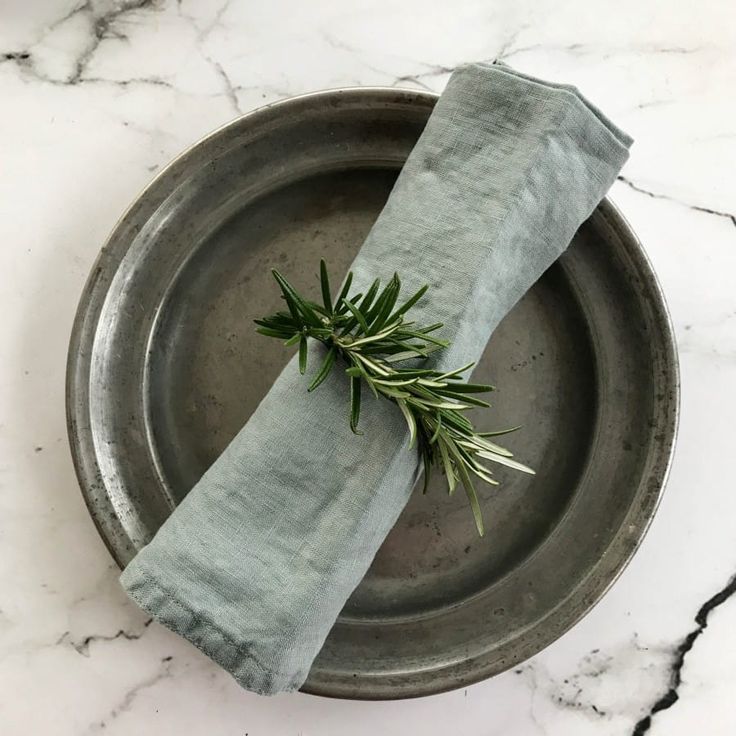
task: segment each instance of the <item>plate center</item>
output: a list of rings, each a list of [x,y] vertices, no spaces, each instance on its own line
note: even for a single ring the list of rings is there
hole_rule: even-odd
[[[547,538],[567,508],[586,464],[596,416],[595,367],[586,323],[561,265],[555,265],[505,319],[494,335],[475,372],[475,379],[494,384],[499,390],[490,398],[493,408],[474,413],[474,421],[485,430],[524,424],[524,428],[500,441],[538,471],[536,478],[498,468],[499,488],[478,486],[488,533],[479,540],[462,490],[449,499],[441,475],[435,478],[426,497],[417,491],[379,552],[368,574],[346,605],[344,618],[381,619],[421,615],[452,605],[487,588],[514,569]],[[269,269],[277,267],[299,288],[316,294],[318,259],[326,259],[336,280],[344,275],[390,192],[397,173],[394,169],[358,168],[310,177],[284,186],[248,204],[207,238],[179,274],[157,322],[156,350],[149,356],[149,421],[162,472],[174,499],[181,500],[244,424],[291,355],[279,342],[255,334],[252,320],[282,307]],[[346,421],[347,407],[334,421]]]

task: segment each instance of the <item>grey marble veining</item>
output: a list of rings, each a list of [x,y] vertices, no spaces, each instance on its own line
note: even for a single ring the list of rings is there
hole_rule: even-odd
[[[725,3],[619,3],[592,7],[576,0],[542,9],[530,1],[496,3],[375,0],[247,3],[220,0],[13,2],[0,23],[0,203],[2,338],[0,444],[0,686],[13,696],[0,703],[3,734],[184,733],[245,734],[401,734],[420,725],[424,733],[688,736],[693,733],[732,734],[736,729],[732,695],[736,682],[736,502],[728,466],[736,401],[736,187],[730,174],[736,167],[736,102],[731,91],[736,74],[736,12]],[[403,704],[335,702],[301,695],[262,700],[243,692],[203,656],[135,610],[118,587],[115,571],[82,503],[69,459],[64,426],[63,379],[66,344],[78,296],[97,251],[119,214],[158,169],[198,137],[239,114],[279,98],[320,88],[364,84],[442,89],[453,68],[465,60],[501,58],[530,73],[576,84],[637,139],[630,161],[611,193],[647,247],[669,300],[680,346],[683,389],[680,439],[669,487],[652,529],[632,564],[598,607],[567,635],[522,667],[468,689]]]

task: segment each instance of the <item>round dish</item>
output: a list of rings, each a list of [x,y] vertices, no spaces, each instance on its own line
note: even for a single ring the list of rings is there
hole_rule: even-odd
[[[678,375],[674,338],[661,291],[636,236],[612,204],[605,199],[579,231],[567,253],[547,272],[497,329],[474,376],[499,387],[493,408],[475,416],[481,426],[526,425],[508,443],[539,475],[506,474],[500,490],[482,489],[487,536],[478,540],[468,509],[459,497],[448,498],[439,481],[426,496],[415,494],[335,625],[303,688],[309,693],[352,698],[405,698],[461,687],[505,670],[553,642],[594,605],[630,559],[656,511],[672,455],[678,413]],[[103,249],[82,295],[69,351],[67,398],[69,436],[80,484],[91,514],[112,554],[122,567],[148,540],[248,418],[290,355],[283,347],[254,333],[251,319],[274,311],[280,301],[269,270],[276,265],[300,288],[313,287],[316,263],[323,256],[333,269],[346,270],[387,197],[397,173],[425,125],[437,97],[409,90],[362,88],[322,92],[286,100],[237,119],[203,139],[163,170],[122,217]]]

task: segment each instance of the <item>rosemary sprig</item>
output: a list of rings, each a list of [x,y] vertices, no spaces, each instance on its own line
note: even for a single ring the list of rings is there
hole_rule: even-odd
[[[440,468],[447,478],[449,493],[453,494],[460,483],[465,489],[479,535],[484,533],[483,521],[473,479],[497,485],[486,462],[493,462],[527,473],[535,472],[512,458],[512,453],[488,438],[515,431],[519,427],[493,432],[477,432],[464,412],[475,406],[489,407],[478,395],[493,390],[492,386],[462,381],[461,375],[473,367],[472,363],[451,371],[442,372],[417,364],[416,358],[426,359],[432,352],[446,348],[449,342],[434,335],[443,325],[439,323],[421,327],[405,319],[407,313],[424,295],[429,287],[425,286],[398,307],[401,284],[397,274],[382,288],[378,279],[363,293],[349,295],[353,275],[349,273],[337,298],[333,299],[326,264],[320,261],[321,304],[303,298],[277,270],[272,271],[288,309],[255,321],[261,334],[283,340],[287,346],[299,344],[299,369],[303,375],[307,368],[307,339],[312,338],[324,343],[327,351],[307,390],[311,392],[323,383],[339,360],[350,380],[350,427],[357,435],[361,406],[361,392],[364,384],[375,394],[396,403],[403,414],[410,432],[410,447],[417,446],[424,466],[424,493],[427,489],[433,466]]]

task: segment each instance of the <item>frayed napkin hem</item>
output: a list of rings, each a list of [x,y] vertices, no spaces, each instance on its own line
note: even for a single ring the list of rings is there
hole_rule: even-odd
[[[264,667],[247,647],[237,643],[218,626],[177,599],[159,583],[149,571],[142,570],[140,565],[126,567],[120,578],[121,584],[129,597],[156,621],[187,640],[231,675],[243,688],[260,695],[274,695],[281,692],[292,692],[298,690],[302,683],[294,677],[293,673],[280,673]]]

